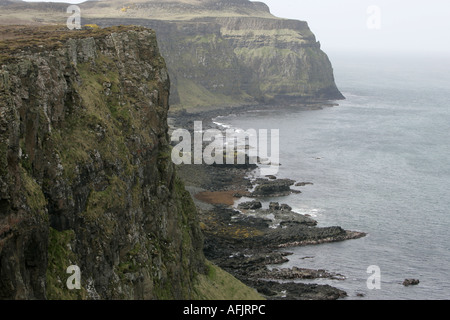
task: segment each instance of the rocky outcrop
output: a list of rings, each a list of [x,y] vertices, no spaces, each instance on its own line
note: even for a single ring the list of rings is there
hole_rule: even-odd
[[[239,209],[248,210],[253,210],[262,208],[262,206],[261,202],[257,201],[251,201],[249,202],[244,202],[239,204],[238,207]]]
[[[203,241],[192,199],[177,176],[170,157],[167,118],[169,94],[169,78],[164,60],[158,50],[155,32],[139,27],[119,27],[71,32],[53,27],[37,28],[5,27],[1,35],[8,35],[0,46],[0,299],[157,299],[167,298],[186,299],[192,296],[194,275],[204,270]],[[81,270],[81,290],[69,290],[66,286],[66,268],[76,264]]]
[[[254,197],[273,197],[286,196],[292,193],[302,193],[298,190],[290,189],[295,183],[295,181],[290,179],[267,179],[259,178],[254,181],[255,186],[254,190],[247,196]]]
[[[406,279],[403,281],[403,285],[407,287],[410,286],[414,286],[419,285],[420,281],[421,280],[415,279]]]

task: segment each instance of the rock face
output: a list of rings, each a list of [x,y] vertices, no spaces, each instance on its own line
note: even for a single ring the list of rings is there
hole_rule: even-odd
[[[192,199],[178,178],[170,158],[167,119],[169,92],[169,78],[165,63],[158,50],[155,33],[149,29],[134,27],[119,27],[69,32],[50,27],[36,29],[7,27],[1,30],[7,39],[0,44],[0,299],[80,299],[132,299],[191,298],[193,276],[204,269],[203,241]],[[81,270],[81,290],[68,290],[66,268],[76,264]]]
[[[335,85],[332,65],[306,22],[279,18],[272,15],[266,4],[245,0],[185,0],[163,1],[141,0],[131,2],[120,0],[112,1],[91,1],[80,4],[83,23],[102,26],[123,25],[139,25],[156,30],[161,51],[167,63],[172,84],[170,98],[171,105],[188,109],[194,107],[206,108],[267,102],[276,103],[287,101],[308,101],[320,99],[336,100],[344,98]],[[21,22],[28,18],[35,23],[37,15],[47,22],[60,23],[67,20],[68,15],[64,14],[67,4],[28,4],[22,3],[15,6],[4,6],[2,10],[8,18],[14,16],[15,10],[21,13],[17,15]],[[47,14],[37,14],[40,9]]]

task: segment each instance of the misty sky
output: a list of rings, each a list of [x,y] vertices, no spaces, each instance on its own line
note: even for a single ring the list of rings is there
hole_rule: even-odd
[[[273,14],[280,17],[306,20],[325,51],[355,51],[427,53],[431,52],[444,53],[450,53],[450,0],[444,0],[353,0],[262,0],[270,7]],[[367,10],[372,6],[379,8],[379,23],[380,29],[369,29],[367,22],[370,20],[369,26],[374,27],[373,10],[368,15]]]
[[[383,52],[389,53],[393,52],[426,53],[432,52],[443,53],[450,53],[450,0],[315,0],[261,0],[269,5],[273,14],[279,17],[306,20],[325,51],[332,52],[353,52],[357,51],[378,53]],[[57,2],[66,2],[77,3],[81,0],[61,0]],[[375,6],[375,11],[367,11],[370,6]]]

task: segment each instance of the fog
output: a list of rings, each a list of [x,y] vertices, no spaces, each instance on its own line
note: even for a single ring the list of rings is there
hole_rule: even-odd
[[[313,0],[264,0],[273,14],[279,17],[306,20],[325,51],[340,52],[407,53],[411,54],[438,53],[450,53],[449,33],[450,29],[450,0],[433,0],[429,1],[419,0]]]

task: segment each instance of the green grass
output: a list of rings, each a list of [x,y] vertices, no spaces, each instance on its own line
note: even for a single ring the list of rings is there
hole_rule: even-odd
[[[269,30],[255,29],[249,29],[231,30],[224,27],[220,29],[224,37],[244,37],[247,39],[266,37],[270,37],[270,41],[285,42],[297,42],[301,44],[306,42],[305,37],[312,35],[311,31],[307,30],[302,30],[302,33],[296,30],[290,29],[273,29]]]
[[[27,204],[30,208],[32,214],[40,216],[41,218],[48,219],[46,215],[46,211],[47,201],[43,193],[41,187],[37,183],[28,173],[24,168],[20,167],[21,173],[21,177],[24,193],[27,200]]]
[[[205,275],[198,275],[195,285],[195,291],[194,300],[250,300],[264,300],[264,297],[259,294],[256,290],[247,286],[228,273],[218,267],[210,262],[207,262],[208,273]]]
[[[191,111],[195,111],[210,110],[214,108],[219,108],[232,105],[243,105],[252,101],[250,96],[243,93],[240,95],[227,95],[219,93],[213,93],[202,86],[189,79],[178,79],[177,86],[180,97],[180,103],[175,105],[171,105],[171,110],[185,109]]]
[[[117,227],[117,223],[111,215],[122,209],[126,201],[127,190],[126,187],[126,183],[116,176],[114,176],[109,179],[108,187],[103,191],[91,191],[87,203],[86,209],[82,214],[87,223],[98,224],[102,227],[102,231],[106,235],[111,236]]]
[[[75,234],[73,230],[69,230],[60,232],[50,227],[49,233],[48,256],[48,264],[46,280],[47,296],[47,300],[77,300],[86,299],[87,295],[86,289],[82,286],[81,290],[70,290],[67,288],[66,281],[71,275],[65,272],[70,265],[77,265],[77,257],[70,249],[70,244],[75,238]]]

